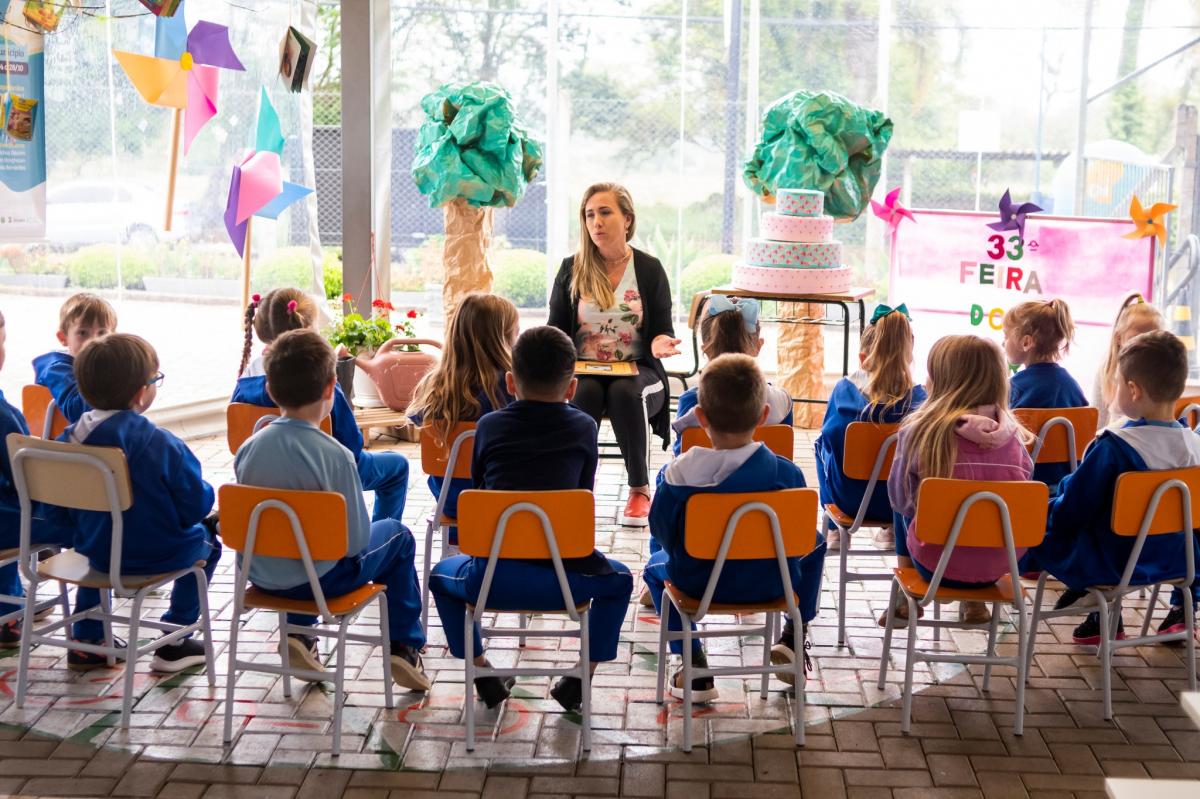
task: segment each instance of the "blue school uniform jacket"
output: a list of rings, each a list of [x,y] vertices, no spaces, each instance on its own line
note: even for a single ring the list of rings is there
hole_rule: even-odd
[[[1046,538],[1033,552],[1046,569],[1069,587],[1076,589],[1119,582],[1136,538],[1115,535],[1111,529],[1112,505],[1117,478],[1122,472],[1171,469],[1200,465],[1200,437],[1178,423],[1156,423],[1140,420],[1127,423],[1124,427],[1104,432],[1091,446],[1076,471],[1062,480],[1058,497],[1051,501]],[[1182,534],[1147,536],[1132,582],[1140,584],[1185,575],[1185,567]],[[1189,532],[1197,564],[1200,568],[1200,546]]]
[[[686,390],[680,395],[675,420],[671,426],[676,435],[673,444],[673,453],[677,456],[681,453],[682,434],[685,429],[700,426],[693,411],[698,403],[698,388],[694,387]],[[790,395],[782,388],[767,383],[766,401],[770,409],[765,424],[780,424],[793,425],[793,405]]]
[[[737,450],[720,451],[696,447],[661,469],[649,517],[650,533],[669,554],[668,573],[674,583],[691,596],[701,597],[712,571],[713,561],[695,559],[686,552],[684,537],[687,501],[696,493],[732,493],[779,490],[806,486],[803,474],[789,459],[774,455],[763,443],[750,444],[753,453],[729,472],[729,464],[736,464]],[[728,561],[718,584],[717,594],[745,596],[744,602],[777,598],[783,594],[777,563],[772,560]],[[798,583],[800,558],[791,558],[792,580]],[[718,460],[726,460],[723,468],[711,469]],[[725,459],[713,458],[714,453],[728,455]]]
[[[122,571],[131,574],[151,574],[184,568],[209,556],[211,549],[205,529],[200,523],[213,508],[214,490],[202,477],[200,463],[184,442],[133,411],[120,411],[106,418],[85,434],[82,441],[72,437],[78,425],[69,426],[59,440],[98,446],[118,447],[124,451],[129,469],[133,503],[123,514]],[[106,572],[110,569],[112,521],[109,513],[55,508],[56,521],[73,526],[75,533],[75,549],[86,556],[94,569]]]
[[[867,481],[847,478],[842,469],[846,431],[850,424],[857,421],[868,421],[891,424],[899,422],[928,398],[923,386],[914,386],[905,400],[897,404],[868,411],[869,402],[863,391],[866,378],[865,373],[860,372],[838,381],[831,394],[820,434],[815,445],[821,504],[835,504],[844,512],[852,517],[856,514],[867,487]],[[892,519],[892,508],[888,500],[886,479],[877,483],[871,498],[865,518],[879,521]]]
[[[1012,377],[1010,384],[1010,407],[1014,409],[1025,408],[1071,408],[1088,406],[1088,401],[1077,381],[1058,363],[1040,363],[1027,366]],[[1068,463],[1045,463],[1035,465],[1032,479],[1046,483],[1054,494],[1060,481],[1071,472]],[[1032,431],[1036,435],[1038,431]]]
[[[16,547],[19,542],[20,509],[14,481],[12,468],[6,443],[7,437],[11,432],[29,436],[29,430],[25,419],[19,410],[7,402],[0,391],[0,541],[9,542],[2,545]]]
[[[77,422],[82,415],[91,408],[79,392],[73,369],[74,357],[66,352],[54,351],[35,358],[32,362],[35,374],[35,382],[49,389],[59,409],[70,423]]]
[[[355,421],[353,409],[339,385],[335,385],[334,401],[331,411],[332,436],[340,443],[352,452],[357,462],[363,451],[363,436]],[[261,360],[257,359],[238,380],[230,401],[272,408],[277,407],[268,394],[266,387],[266,377],[261,371]]]

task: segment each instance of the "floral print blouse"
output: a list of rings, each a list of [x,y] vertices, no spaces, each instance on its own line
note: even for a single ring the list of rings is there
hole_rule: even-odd
[[[580,359],[600,361],[634,361],[642,355],[643,344],[639,330],[643,317],[643,307],[631,259],[620,282],[614,292],[616,303],[614,307],[602,310],[593,300],[581,298],[578,305],[580,323],[575,342]]]

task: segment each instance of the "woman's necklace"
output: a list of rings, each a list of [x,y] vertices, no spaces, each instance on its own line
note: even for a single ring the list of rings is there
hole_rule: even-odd
[[[614,287],[619,283],[628,262],[632,254],[632,250],[627,247],[625,253],[617,259],[611,260],[604,258],[607,276]]]

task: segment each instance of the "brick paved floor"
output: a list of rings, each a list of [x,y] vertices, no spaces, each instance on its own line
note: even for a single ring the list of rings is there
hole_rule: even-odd
[[[548,678],[521,681],[502,714],[480,710],[480,745],[468,756],[459,721],[463,688],[461,664],[447,656],[434,613],[426,665],[437,681],[428,696],[400,693],[395,710],[384,710],[379,655],[352,648],[341,759],[328,757],[332,708],[328,686],[298,688],[289,701],[273,676],[240,676],[236,693],[237,738],[228,752],[220,739],[233,562],[226,556],[211,591],[219,675],[215,692],[200,674],[158,678],[139,666],[132,727],[118,731],[122,671],[68,673],[61,651],[34,652],[31,695],[23,711],[13,707],[16,649],[0,657],[0,793],[24,796],[112,796],[292,799],[298,797],[413,798],[435,793],[464,797],[634,796],[697,799],[732,797],[1037,797],[1102,796],[1104,776],[1200,777],[1200,733],[1177,704],[1186,680],[1180,650],[1157,646],[1124,651],[1115,660],[1115,722],[1102,721],[1097,660],[1090,650],[1070,644],[1071,618],[1040,629],[1023,737],[1012,736],[1013,670],[998,668],[985,695],[981,669],[918,666],[912,735],[900,735],[896,668],[885,692],[875,690],[881,635],[872,618],[887,602],[883,583],[850,586],[850,648],[838,650],[831,592],[837,569],[828,569],[822,613],[813,626],[815,669],[808,684],[807,747],[795,750],[790,732],[790,696],[777,681],[764,703],[749,682],[720,680],[721,701],[695,713],[696,750],[686,755],[677,749],[682,727],[678,702],[658,706],[653,702],[656,633],[653,616],[631,607],[616,662],[601,666],[594,684],[594,750],[579,755],[579,718],[562,714],[548,695]],[[637,569],[647,556],[647,536],[614,525],[624,497],[619,465],[605,461],[597,488],[598,546]],[[532,638],[525,652],[495,647],[496,661],[572,661],[576,653],[553,638]],[[221,440],[193,442],[214,485],[231,479],[231,459]],[[412,445],[400,445],[414,466],[407,520],[415,529],[432,507]],[[274,619],[251,615],[242,640],[268,660],[274,656]],[[811,435],[800,434],[796,454],[812,484]],[[954,634],[944,646],[981,651],[982,635]],[[739,658],[737,647],[723,640],[712,649],[716,661]],[[1001,649],[1015,647],[1013,631],[1002,626]],[[757,656],[749,640],[745,656]]]

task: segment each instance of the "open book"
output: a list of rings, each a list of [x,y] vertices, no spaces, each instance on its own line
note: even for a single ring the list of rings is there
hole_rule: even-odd
[[[638,374],[638,368],[636,363],[628,361],[576,361],[575,368],[575,375],[611,376],[616,377],[634,376]]]

